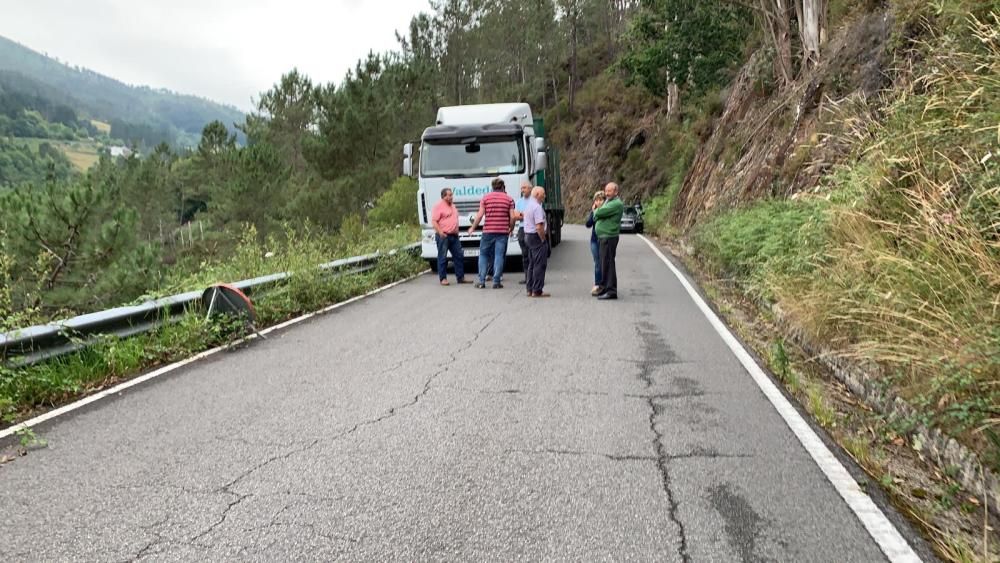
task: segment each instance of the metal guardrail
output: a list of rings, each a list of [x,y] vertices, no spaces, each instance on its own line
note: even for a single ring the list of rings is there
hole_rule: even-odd
[[[152,300],[137,305],[125,306],[79,316],[65,320],[0,334],[0,361],[16,365],[28,365],[85,348],[99,336],[108,335],[120,337],[126,337],[150,331],[170,321],[201,305],[203,289]],[[420,249],[420,243],[414,243],[387,253],[377,253],[337,260],[320,265],[320,269],[336,276],[355,274],[373,269],[380,258],[403,252],[414,252]],[[281,284],[292,276],[292,272],[282,272],[230,284],[248,295],[252,295]]]

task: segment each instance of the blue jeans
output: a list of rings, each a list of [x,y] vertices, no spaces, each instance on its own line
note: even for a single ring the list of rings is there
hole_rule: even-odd
[[[595,282],[593,283],[596,285],[600,285],[601,281],[601,273],[599,249],[599,245],[598,241],[592,239],[590,244],[591,246],[591,250],[594,263]]]
[[[500,234],[490,233],[483,233],[480,245],[480,253],[478,261],[478,282],[485,285],[485,277],[489,263],[492,261],[493,267],[493,284],[497,284],[501,283],[503,268],[505,262],[508,237],[507,233]]]
[[[464,255],[459,238],[458,234],[448,235],[446,238],[436,234],[438,274],[440,279],[443,280],[447,278],[447,255],[450,250],[456,276],[458,280],[464,279]]]

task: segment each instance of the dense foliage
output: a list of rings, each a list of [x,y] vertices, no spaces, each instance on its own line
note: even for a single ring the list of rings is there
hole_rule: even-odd
[[[710,87],[720,87],[728,83],[730,70],[742,61],[746,41],[751,31],[752,12],[742,5],[724,0],[644,0],[632,24],[628,46],[619,64],[631,78],[655,94],[666,95],[671,83],[699,93]]]
[[[5,187],[11,187],[27,183],[32,184],[38,184],[68,178],[70,174],[70,164],[62,152],[46,142],[39,143],[37,149],[33,149],[28,143],[20,142],[16,139],[8,139],[0,136],[0,194]]]

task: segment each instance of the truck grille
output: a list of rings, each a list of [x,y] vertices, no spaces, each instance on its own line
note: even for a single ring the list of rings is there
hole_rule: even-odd
[[[455,202],[455,205],[460,215],[466,215],[470,213],[477,213],[479,209],[480,203],[479,201],[466,201],[462,202]]]

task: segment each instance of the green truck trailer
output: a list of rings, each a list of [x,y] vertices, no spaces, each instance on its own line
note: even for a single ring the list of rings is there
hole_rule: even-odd
[[[561,241],[561,231],[564,221],[565,213],[561,190],[561,185],[559,153],[558,149],[549,144],[546,151],[547,166],[537,172],[535,180],[536,185],[544,187],[546,191],[546,201],[544,207],[546,211],[552,245],[556,247]],[[534,131],[537,136],[542,138],[546,135],[542,118],[535,118],[534,123]]]

